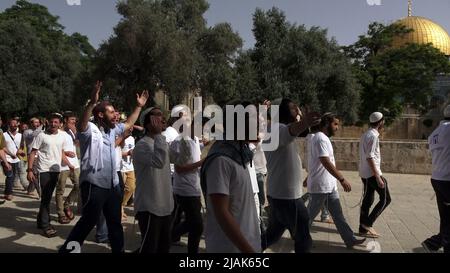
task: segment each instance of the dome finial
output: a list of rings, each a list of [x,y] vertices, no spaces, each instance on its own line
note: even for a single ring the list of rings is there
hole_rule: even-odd
[[[412,0],[408,0],[408,17],[411,17],[412,15]]]

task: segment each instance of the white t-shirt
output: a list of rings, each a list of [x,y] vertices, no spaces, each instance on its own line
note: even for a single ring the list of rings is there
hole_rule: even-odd
[[[302,165],[298,150],[296,136],[292,136],[289,131],[289,127],[284,124],[278,124],[279,128],[279,146],[277,150],[273,151],[266,151],[265,153],[267,164],[268,178],[267,176],[268,196],[277,199],[297,199],[301,197],[302,193],[302,173],[301,175]]]
[[[206,171],[207,195],[207,220],[205,234],[206,252],[211,253],[240,253],[239,249],[235,246],[225,234],[216,219],[210,198],[210,194],[221,194],[229,196],[229,209],[232,215],[238,224],[243,235],[256,252],[261,252],[261,240],[259,222],[259,218],[256,209],[252,185],[248,169],[238,164],[230,158],[219,156],[210,162]]]
[[[335,166],[335,161],[333,148],[330,140],[328,136],[321,132],[312,135],[309,143],[308,162],[308,179],[307,184],[309,193],[330,193],[337,189],[336,178],[328,172],[320,161],[320,157],[328,157],[333,165]]]
[[[76,149],[72,136],[68,134],[68,133],[64,131],[60,131],[60,133],[64,136],[65,140],[64,142],[63,149],[65,151],[69,151],[75,153],[75,157],[74,158],[66,157],[72,166],[76,169],[80,167],[79,160],[76,155]],[[61,171],[67,171],[71,169],[66,165],[62,164],[61,169]]]
[[[122,172],[127,172],[134,171],[133,161],[132,160],[132,156],[128,156],[124,157],[122,155],[121,160],[122,164],[121,169]],[[133,136],[130,136],[126,138],[124,142],[124,146],[121,151],[124,152],[129,152],[130,150],[134,150],[135,144],[135,140]]]
[[[11,153],[15,155],[16,155],[16,159],[13,159],[10,155],[6,153],[6,158],[7,162],[12,163],[16,163],[20,162],[20,160],[17,156],[18,147],[20,147],[21,139],[23,134],[17,133],[14,135],[8,131],[3,133],[4,136],[6,149]]]
[[[10,155],[6,153],[6,158],[7,162],[12,163],[16,163],[20,162],[20,159],[16,156],[18,149],[16,148],[20,147],[21,140],[22,136],[19,132],[14,135],[8,131],[3,133],[4,136],[6,149],[11,153],[15,155],[16,157],[14,160]]]
[[[359,148],[360,152],[360,158],[359,171],[360,177],[366,179],[375,176],[371,169],[366,159],[373,158],[377,172],[382,176],[381,167],[381,157],[379,141],[379,132],[375,129],[371,128],[364,134],[362,136],[360,140],[360,144]]]
[[[40,152],[37,153],[37,160],[35,165],[38,172],[60,172],[62,159],[62,154],[64,143],[66,138],[62,132],[58,130],[58,134],[51,134],[44,132],[39,133],[33,141],[32,145],[32,149],[36,149]]]
[[[186,136],[183,140],[181,135],[171,143],[170,148],[170,153],[176,165],[181,165],[179,166],[196,163],[201,160],[200,142],[198,138],[194,136],[194,140]],[[198,197],[201,196],[202,191],[201,190],[199,169],[190,172],[180,173],[174,172],[173,190],[175,194],[182,196]]]
[[[432,156],[432,179],[437,180],[446,181],[450,181],[450,121],[443,121],[439,126],[430,136],[428,140],[429,144],[429,148]]]

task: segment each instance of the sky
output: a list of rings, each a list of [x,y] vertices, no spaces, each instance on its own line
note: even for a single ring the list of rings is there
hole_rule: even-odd
[[[369,24],[374,21],[385,23],[391,23],[398,19],[407,16],[407,0],[209,0],[210,8],[205,15],[209,26],[224,22],[229,22],[244,40],[244,48],[251,48],[255,42],[252,32],[252,15],[256,8],[269,9],[275,6],[284,11],[288,20],[292,23],[302,24],[307,27],[316,26],[328,29],[328,35],[335,38],[340,45],[348,45],[355,42],[359,36],[365,33]],[[51,13],[60,17],[60,23],[66,27],[65,31],[69,34],[78,32],[87,36],[94,47],[98,47],[101,43],[109,38],[113,33],[113,28],[121,18],[117,13],[115,7],[117,0],[30,0],[30,2],[46,5]],[[425,17],[434,21],[450,32],[450,0],[413,0],[413,15]],[[14,4],[16,0],[0,0],[0,12]],[[78,2],[82,5],[69,5],[69,2]],[[370,2],[380,2],[381,5],[369,5]]]

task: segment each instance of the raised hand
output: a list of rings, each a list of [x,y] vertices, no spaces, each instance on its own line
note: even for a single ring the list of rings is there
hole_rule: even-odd
[[[137,106],[142,107],[144,107],[149,97],[149,92],[146,90],[144,90],[140,96],[138,93],[136,94],[137,98],[136,97],[137,102]]]
[[[89,101],[93,104],[95,104],[97,103],[99,99],[99,95],[103,84],[101,81],[97,81],[91,94],[91,101]]]

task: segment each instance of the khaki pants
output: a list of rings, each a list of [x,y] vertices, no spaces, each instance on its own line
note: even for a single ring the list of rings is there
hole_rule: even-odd
[[[72,172],[69,170],[61,172],[59,176],[58,181],[56,188],[56,192],[55,197],[56,201],[56,205],[58,216],[65,216],[64,208],[68,208],[75,201],[79,207],[81,204],[79,200],[79,183],[80,169],[78,168]],[[63,198],[66,186],[66,184],[68,177],[72,181],[73,187],[71,191],[64,202]]]
[[[128,172],[124,172],[122,173],[124,182],[124,195],[122,205],[123,207],[126,206],[129,200],[133,194],[135,190],[136,186],[136,182],[135,173],[134,171],[130,171]]]

